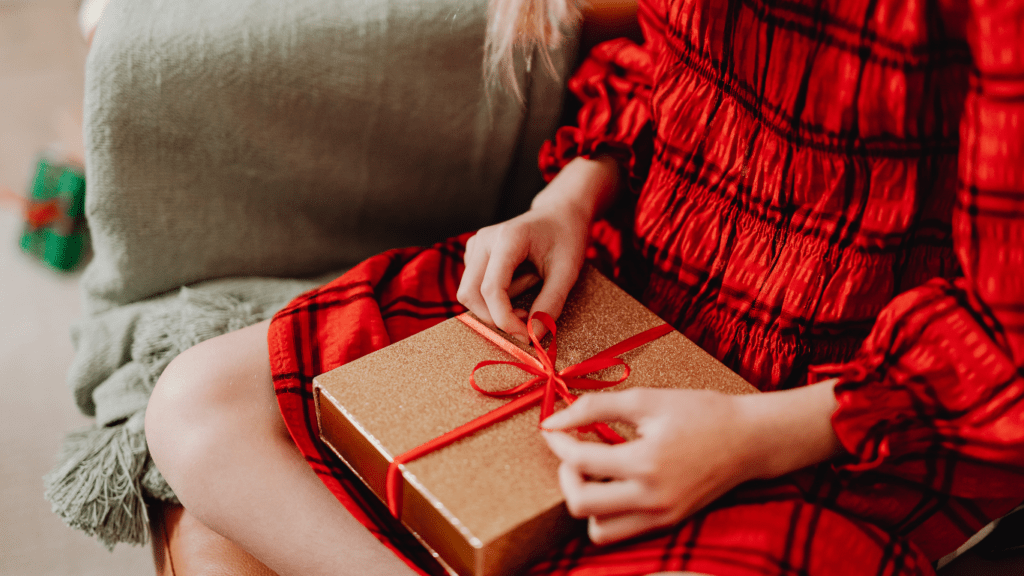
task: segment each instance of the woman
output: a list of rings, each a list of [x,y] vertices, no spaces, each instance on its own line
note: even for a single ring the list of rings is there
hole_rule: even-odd
[[[587,253],[588,230],[604,211],[622,230],[599,224],[594,254],[648,307],[767,393],[742,399],[688,390],[592,394],[545,422],[547,428],[566,429],[599,419],[636,422],[641,439],[616,447],[580,443],[561,433],[547,433],[549,447],[561,458],[560,481],[571,513],[589,519],[589,538],[580,538],[533,567],[533,574],[645,574],[665,569],[719,574],[931,574],[933,563],[1024,499],[1024,172],[1024,2],[924,4],[889,1],[794,3],[645,0],[638,9],[645,42],[614,41],[597,47],[569,85],[583,100],[579,127],[564,127],[542,155],[541,167],[553,179],[522,217],[430,248],[398,250],[370,259],[333,283],[298,299],[273,320],[202,344],[176,359],[157,383],[146,418],[152,456],[188,510],[282,574],[404,574],[435,566],[362,496],[353,478],[313,437],[309,395],[311,377],[434,324],[466,308],[510,333],[523,335],[526,311],[513,310],[508,296],[537,279],[513,273],[528,260],[544,283],[533,309],[557,315]],[[504,61],[517,30],[546,43],[571,10],[553,1],[551,10],[512,0],[495,4],[488,47],[498,63]]]

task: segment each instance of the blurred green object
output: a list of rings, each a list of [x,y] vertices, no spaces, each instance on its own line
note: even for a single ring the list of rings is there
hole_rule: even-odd
[[[62,272],[72,271],[81,263],[88,247],[89,237],[84,216],[85,185],[84,170],[70,163],[64,163],[44,155],[37,163],[26,212],[26,226],[19,243],[23,251],[36,257],[50,267]]]

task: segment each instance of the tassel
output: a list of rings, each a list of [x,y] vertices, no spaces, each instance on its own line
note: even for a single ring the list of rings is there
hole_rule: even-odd
[[[117,542],[145,544],[149,538],[148,513],[143,496],[173,502],[178,500],[149,457],[144,430],[144,410],[138,410],[126,421],[80,431],[69,434],[58,456],[58,466],[44,477],[45,497],[51,502],[53,511],[70,526],[95,537],[111,550]],[[179,306],[140,318],[131,352],[132,361],[142,366],[137,387],[150,392],[159,376],[174,357],[201,341],[259,322],[273,313],[273,309],[265,309],[232,294],[209,294],[202,291],[183,288],[179,294]]]
[[[117,542],[146,544],[149,536],[148,515],[138,480],[142,475],[148,454],[143,425],[145,412],[140,410],[127,421],[120,424],[74,432],[68,435],[58,457],[59,466],[44,476],[45,497],[51,502],[53,511],[70,526],[95,537],[111,550]]]

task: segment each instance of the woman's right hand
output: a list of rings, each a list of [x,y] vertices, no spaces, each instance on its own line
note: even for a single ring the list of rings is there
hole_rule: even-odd
[[[577,158],[566,165],[551,183],[535,198],[529,211],[508,221],[482,229],[466,243],[465,270],[457,295],[458,300],[482,320],[527,342],[526,311],[513,311],[510,299],[542,280],[544,284],[530,312],[543,311],[557,318],[583,264],[590,224],[611,201],[618,186],[618,165],[610,158],[589,159]],[[514,278],[515,270],[525,262],[532,263],[537,272]],[[538,322],[534,327],[538,337],[543,336],[541,326]]]

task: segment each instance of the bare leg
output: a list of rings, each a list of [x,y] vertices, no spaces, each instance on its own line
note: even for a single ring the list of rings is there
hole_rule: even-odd
[[[153,459],[186,508],[203,523],[233,541],[282,576],[327,574],[390,575],[413,574],[412,570],[354,519],[324,486],[303,459],[286,430],[276,402],[269,365],[267,342],[268,321],[209,340],[183,353],[170,364],[158,382],[147,409],[146,432]]]

